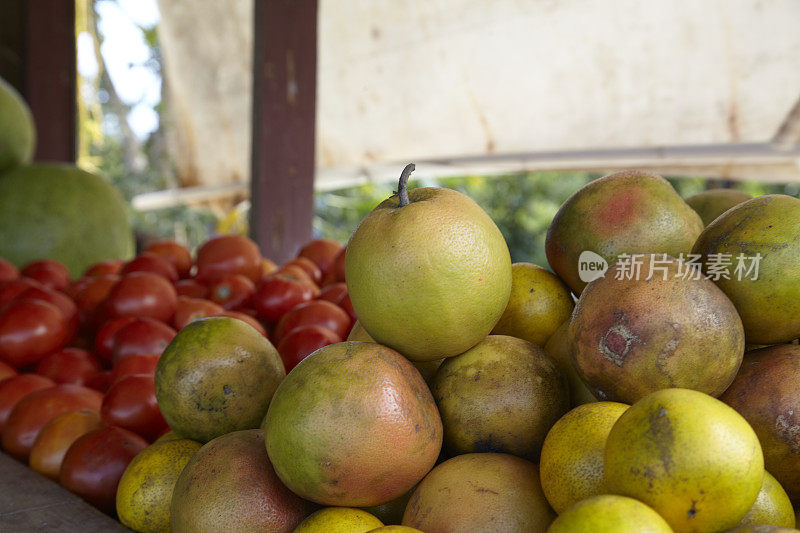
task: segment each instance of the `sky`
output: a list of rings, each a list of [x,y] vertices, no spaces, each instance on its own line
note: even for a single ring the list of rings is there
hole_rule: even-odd
[[[118,0],[97,2],[96,9],[99,16],[98,25],[104,41],[101,50],[110,77],[121,100],[132,107],[128,121],[135,135],[142,140],[158,128],[159,118],[154,108],[160,101],[161,77],[144,64],[149,58],[149,50],[140,27],[153,28],[160,18],[156,0]],[[98,72],[98,66],[94,55],[91,37],[83,32],[77,38],[78,69],[81,75],[87,78],[94,78]]]

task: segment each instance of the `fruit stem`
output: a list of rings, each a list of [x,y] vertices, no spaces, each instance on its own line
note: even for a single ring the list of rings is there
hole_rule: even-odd
[[[411,174],[415,169],[415,165],[411,163],[404,168],[399,179],[398,192],[400,204],[400,207],[406,206],[410,203],[408,195],[407,183],[409,178]]]

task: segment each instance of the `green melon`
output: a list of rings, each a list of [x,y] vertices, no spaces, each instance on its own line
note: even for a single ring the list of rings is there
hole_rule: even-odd
[[[30,162],[33,155],[36,135],[32,115],[26,103],[16,90],[0,77],[0,171],[22,164]]]
[[[65,264],[73,276],[79,275],[88,266],[95,262],[112,259],[129,259],[134,253],[134,240],[132,231],[126,216],[126,204],[114,187],[102,178],[66,164],[34,164],[14,168],[0,175],[0,256],[19,266],[38,259],[53,259]]]

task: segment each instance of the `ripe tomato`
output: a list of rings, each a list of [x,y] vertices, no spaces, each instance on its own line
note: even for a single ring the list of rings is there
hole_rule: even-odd
[[[156,354],[141,354],[139,355],[133,355],[121,360],[110,372],[109,381],[109,385],[113,385],[125,377],[136,375],[154,375],[155,371],[160,355]]]
[[[325,278],[332,266],[337,255],[344,246],[338,242],[327,239],[317,239],[311,241],[302,248],[298,254],[298,257],[305,257],[313,261],[321,269],[323,278]]]
[[[343,310],[345,310],[350,317],[353,323],[358,319],[355,313],[350,297],[348,292],[344,297],[339,305]]]
[[[19,271],[14,264],[0,257],[0,283],[11,280],[19,278],[20,274]]]
[[[264,280],[257,288],[252,299],[253,305],[260,319],[270,323],[275,323],[286,313],[301,303],[312,300],[317,294],[313,288],[295,277],[280,275],[274,275]]]
[[[322,273],[319,267],[311,260],[305,257],[298,257],[287,262],[284,266],[288,266],[292,265],[297,266],[306,272],[308,275],[317,286],[322,282]]]
[[[284,315],[273,332],[273,337],[277,343],[285,336],[298,327],[309,325],[318,325],[329,329],[341,338],[346,338],[351,326],[351,319],[344,310],[332,303],[324,300],[314,300],[299,305]]]
[[[52,304],[59,308],[65,319],[67,325],[70,341],[78,331],[79,321],[78,309],[74,301],[62,292],[42,287],[30,287],[22,292],[16,299],[24,299],[22,298],[41,300]]]
[[[10,365],[4,362],[0,361],[0,382],[10,377],[17,375],[17,371]]]
[[[86,350],[68,347],[47,355],[38,363],[35,369],[35,373],[52,379],[56,383],[61,384],[66,383],[80,385],[86,385],[96,373],[102,370],[100,362],[96,357]]]
[[[27,264],[21,271],[21,275],[33,279],[37,281],[46,287],[56,290],[63,290],[69,285],[70,279],[70,275],[68,269],[62,263],[52,260],[39,260]]]
[[[321,289],[318,299],[328,301],[337,305],[340,305],[343,299],[348,293],[347,287],[345,283],[338,282],[327,285]]]
[[[93,278],[89,276],[85,276],[76,279],[70,282],[70,283],[62,292],[74,301],[76,297],[84,288],[90,284]]]
[[[278,345],[277,349],[283,361],[287,373],[291,371],[296,365],[306,357],[318,349],[331,344],[341,342],[342,338],[332,331],[321,326],[313,325],[296,328],[288,334],[284,336]]]
[[[60,414],[80,409],[86,409],[99,411],[103,400],[103,395],[98,391],[77,385],[63,384],[30,393],[20,400],[12,410],[3,428],[2,435],[2,445],[5,452],[21,461],[27,462],[30,451],[39,432],[45,424]]]
[[[337,283],[332,283],[322,288],[318,299],[322,300],[326,300],[339,306],[350,316],[352,322],[356,322],[357,318],[350,299],[346,284],[341,282],[335,282]]]
[[[208,294],[208,288],[201,283],[193,279],[182,279],[175,283],[174,286],[178,296],[185,296],[193,298],[206,298]]]
[[[117,275],[125,264],[122,260],[109,260],[105,261],[99,262],[89,266],[84,273],[84,277],[92,277],[112,274]]]
[[[112,363],[115,365],[125,358],[133,355],[148,354],[161,354],[177,333],[173,328],[162,322],[149,318],[138,318],[119,329],[114,337],[112,356]]]
[[[67,323],[59,308],[50,303],[39,300],[27,299],[18,299],[9,304],[0,314],[0,358],[6,362],[17,368],[35,364],[47,354],[64,346],[69,341]]]
[[[193,263],[190,251],[184,246],[172,240],[160,240],[149,245],[145,248],[144,252],[162,257],[170,263],[174,267],[181,278],[188,277]]]
[[[160,256],[147,253],[143,253],[125,264],[121,271],[121,276],[135,272],[150,272],[161,276],[172,282],[177,282],[179,278],[176,268],[167,260]]]
[[[267,333],[263,325],[254,317],[244,312],[225,310],[212,316],[235,318],[242,321],[253,327],[253,328],[266,337]]]
[[[346,247],[343,247],[335,258],[333,264],[328,273],[326,278],[322,283],[328,285],[326,284],[341,282],[346,282],[345,275],[345,259]]]
[[[107,370],[101,370],[93,375],[86,383],[85,386],[92,389],[103,393],[107,392],[110,385],[110,377],[111,371]]]
[[[224,310],[220,305],[205,299],[199,298],[191,298],[179,296],[175,315],[173,318],[172,324],[176,329],[180,330],[188,324],[197,319],[216,315]]]
[[[137,434],[151,442],[164,432],[168,425],[161,414],[157,402],[153,375],[133,375],[122,378],[111,386],[105,396],[101,409],[101,415],[105,423],[121,427]]]
[[[216,280],[227,274],[243,274],[256,284],[260,279],[262,274],[262,258],[257,245],[250,239],[241,235],[222,235],[206,241],[197,251],[197,272],[195,277],[201,282],[208,283]]]
[[[29,457],[29,466],[35,471],[57,482],[61,465],[68,448],[80,437],[90,432],[102,428],[103,424],[100,414],[96,411],[82,409],[65,413],[52,419],[42,428],[34,442]]]
[[[93,330],[105,321],[106,318],[101,304],[107,297],[113,287],[118,283],[121,278],[115,274],[106,274],[92,277],[92,281],[85,286],[74,298],[76,304],[78,308],[80,321],[84,325],[86,329]]]
[[[106,321],[98,331],[94,340],[94,353],[103,361],[107,363],[111,363],[114,344],[114,338],[117,332],[123,327],[136,320],[136,317],[120,317]]]
[[[42,287],[42,285],[34,280],[27,278],[20,278],[0,283],[0,312],[7,305],[18,297],[24,291],[32,287]]]
[[[167,323],[172,319],[176,308],[177,300],[177,294],[172,284],[161,276],[147,272],[135,272],[124,276],[114,286],[109,293],[104,304],[104,309],[109,317],[131,316],[138,317],[148,317]]]
[[[315,289],[315,292],[318,292],[318,287],[310,275],[302,268],[296,264],[287,264],[278,269],[275,274],[280,275],[286,275],[294,277]]]
[[[12,410],[19,401],[29,394],[39,390],[53,387],[55,384],[51,379],[35,374],[19,374],[7,378],[0,382],[0,432],[1,432]]]
[[[255,284],[248,278],[240,274],[230,274],[222,277],[209,285],[209,300],[210,300],[226,309],[235,309],[248,306],[255,291]]]
[[[133,458],[148,446],[147,442],[136,434],[122,428],[113,426],[106,426],[100,429],[88,433],[77,439],[67,451],[64,457],[59,476],[59,482],[64,487],[107,514],[115,516],[116,493],[120,478]]]

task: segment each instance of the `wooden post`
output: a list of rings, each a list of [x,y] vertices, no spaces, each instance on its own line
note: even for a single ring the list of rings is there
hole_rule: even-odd
[[[316,59],[317,55],[317,0],[255,0],[255,23],[251,219],[251,235],[259,245],[264,256],[280,264],[293,257],[301,245],[311,239],[313,216],[313,186],[315,158]]]
[[[37,133],[37,143],[35,157],[36,161],[51,161],[74,162],[76,158],[77,121],[76,114],[76,65],[75,2],[60,0],[0,0],[0,75],[20,91],[32,110]]]

